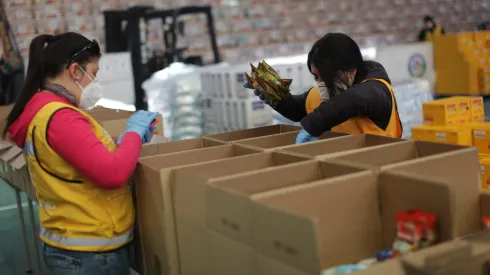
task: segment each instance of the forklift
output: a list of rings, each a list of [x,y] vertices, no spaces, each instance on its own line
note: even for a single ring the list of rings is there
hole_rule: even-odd
[[[220,63],[220,56],[216,40],[216,35],[211,6],[186,6],[178,8],[162,10],[156,9],[150,6],[136,6],[123,11],[117,10],[109,10],[104,12],[106,45],[106,52],[119,52],[130,51],[134,79],[135,105],[136,109],[141,109],[146,110],[148,107],[144,91],[142,87],[143,82],[150,77],[154,73],[167,67],[174,62],[180,62],[202,66],[203,62],[202,56],[185,56],[187,47],[179,48],[177,46],[178,35],[185,35],[184,31],[185,27],[183,22],[178,20],[180,16],[198,14],[204,14],[207,22],[207,27],[214,59],[213,64]],[[155,19],[161,19],[164,25],[162,29],[163,35],[163,42],[164,48],[163,52],[156,52],[149,58],[144,58],[145,53],[143,52],[142,47],[147,41],[142,41],[142,31],[145,31],[146,37],[149,33],[141,28],[141,20],[147,23]]]

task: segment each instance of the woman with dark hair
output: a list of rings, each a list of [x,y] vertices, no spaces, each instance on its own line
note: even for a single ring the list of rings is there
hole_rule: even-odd
[[[8,134],[9,138],[24,150],[24,154],[36,192],[39,205],[40,229],[44,260],[52,275],[130,274],[127,245],[133,239],[134,210],[128,180],[135,169],[142,145],[149,140],[152,129],[150,125],[158,114],[140,110],[128,120],[125,130],[116,143],[93,118],[84,111],[93,108],[102,95],[102,89],[96,78],[99,69],[100,49],[98,43],[75,33],[65,33],[58,35],[40,35],[32,40],[29,51],[29,61],[26,78],[17,101],[7,119],[3,135]]]
[[[395,98],[388,75],[382,65],[376,62],[364,61],[359,47],[349,36],[339,33],[328,33],[314,44],[308,55],[307,66],[319,85],[300,95],[288,95],[288,97],[277,102],[265,102],[285,117],[293,121],[300,122],[303,127],[297,138],[297,143],[301,143],[316,140],[326,131],[333,131],[354,134],[372,134],[399,138],[402,134],[402,128],[397,109]],[[264,100],[259,91],[254,93]]]
[[[440,25],[436,23],[432,16],[426,15],[423,20],[424,26],[422,30],[421,30],[419,34],[418,39],[420,42],[429,41],[433,41],[433,40],[436,36],[440,36],[444,34],[445,34],[445,32],[444,28]]]

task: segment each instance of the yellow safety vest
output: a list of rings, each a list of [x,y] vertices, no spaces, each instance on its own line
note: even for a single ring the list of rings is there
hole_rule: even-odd
[[[433,31],[427,31],[425,37],[425,41],[429,42],[434,40],[435,37],[443,35],[442,34],[442,27],[440,25],[436,25]]]
[[[73,109],[86,117],[89,121],[95,134],[111,153],[117,149],[114,141],[100,125],[86,113],[65,103],[54,102],[48,104],[38,111],[29,126],[25,144],[24,153],[32,181],[35,187],[39,203],[40,231],[40,239],[51,246],[74,251],[95,252],[110,251],[122,247],[133,239],[134,213],[132,196],[129,184],[119,189],[109,190],[101,189],[79,173],[50,147],[47,138],[47,128],[51,117],[58,111],[62,109]]]
[[[358,117],[352,118],[345,122],[332,128],[332,131],[357,135],[360,134],[373,134],[383,136],[398,138],[402,137],[402,128],[395,102],[395,97],[391,85],[386,81],[382,79],[369,79],[364,81],[379,81],[385,84],[390,90],[392,102],[392,110],[390,120],[386,130],[381,129],[367,117]],[[307,114],[313,112],[323,101],[320,97],[318,87],[313,87],[310,91],[307,97],[306,104],[306,110]]]

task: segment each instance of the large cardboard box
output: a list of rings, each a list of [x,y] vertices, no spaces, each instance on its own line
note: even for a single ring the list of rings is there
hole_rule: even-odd
[[[396,232],[395,216],[397,211],[418,210],[434,213],[438,219],[438,237],[440,242],[450,241],[467,234],[461,231],[461,223],[472,223],[471,219],[459,216],[455,199],[458,188],[438,178],[432,179],[414,174],[396,171],[384,171],[377,175],[364,172],[348,175],[325,181],[282,189],[255,198],[253,216],[254,242],[257,252],[279,261],[282,265],[311,274],[318,274],[323,270],[340,265],[357,263],[364,259],[373,258],[380,249],[392,247]],[[480,211],[473,209],[472,216]],[[478,228],[472,228],[472,232],[476,232]]]
[[[442,125],[440,126],[458,124],[470,122],[471,120],[471,110],[470,112],[471,101],[469,97],[450,97],[452,98],[441,99],[423,103],[424,124],[431,125]]]
[[[178,257],[177,240],[173,203],[173,195],[175,191],[170,188],[173,180],[173,170],[183,166],[256,153],[260,151],[229,144],[210,148],[206,148],[142,158],[139,161],[135,176],[135,185],[137,201],[138,225],[140,239],[142,246],[141,254],[144,261],[144,274],[180,274],[180,265]]]
[[[444,143],[449,144],[455,144],[467,146],[471,146],[473,143],[472,132],[471,128],[451,125],[453,126],[426,125],[421,125],[412,127],[412,139],[415,140]]]
[[[263,193],[297,185],[308,184],[312,182],[324,180],[366,170],[352,166],[347,166],[329,162],[320,162],[312,160],[303,162],[237,175],[211,180],[206,186],[206,221],[208,229],[212,230],[220,234],[248,245],[253,245],[253,231],[252,210],[254,202]]]
[[[333,156],[327,156],[324,158],[332,158],[338,160],[365,166],[371,169],[378,169],[388,165],[395,164],[403,162],[446,153],[451,152],[456,152],[461,150],[463,153],[467,152],[465,147],[454,145],[429,142],[419,141],[406,141],[408,142],[390,144],[382,147],[370,147],[357,150],[358,151],[342,152],[338,153]]]
[[[270,152],[266,153],[262,153],[204,163],[190,166],[174,170],[174,178],[172,190],[175,190],[175,209],[179,252],[181,265],[181,275],[188,275],[193,274],[195,275],[202,274],[204,266],[204,259],[203,255],[207,253],[207,249],[204,242],[206,238],[206,219],[205,186],[211,181],[224,177],[248,172],[257,170],[270,168],[308,160],[308,158],[283,154],[275,152]]]
[[[405,140],[380,136],[364,134],[366,135],[362,135],[348,136],[324,140],[310,143],[288,146],[276,149],[279,151],[303,156],[326,158],[324,155],[328,155],[340,152],[355,150],[368,147],[381,146],[393,143],[402,142],[406,142]]]
[[[268,126],[250,129],[224,133],[217,134],[205,136],[203,137],[206,139],[216,140],[228,142],[236,141],[246,139],[271,135],[296,131],[301,130],[301,127],[294,126],[290,125],[271,125],[273,126]]]
[[[468,148],[452,152],[385,166],[383,169],[387,171],[400,173],[418,178],[427,182],[437,183],[449,187],[451,206],[451,219],[450,223],[453,228],[450,233],[442,236],[459,237],[474,233],[481,228],[481,207],[480,178],[477,152],[475,148]],[[419,194],[412,197],[413,200],[428,196],[426,189],[419,189]],[[442,203],[446,198],[440,195],[432,195],[431,199],[433,202]],[[386,219],[393,218],[387,211],[382,215],[387,215]],[[391,226],[391,233],[394,229],[394,225]],[[396,204],[395,200],[391,201]]]
[[[252,148],[256,148],[269,150],[273,150],[279,147],[283,147],[293,145],[296,143],[296,138],[299,132],[300,131],[291,132],[255,138],[236,141],[235,143]],[[349,135],[344,133],[330,132],[325,132],[321,137],[320,135],[320,140],[322,140],[340,137]]]

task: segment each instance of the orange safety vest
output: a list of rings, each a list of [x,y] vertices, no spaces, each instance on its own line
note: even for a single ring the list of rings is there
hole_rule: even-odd
[[[401,138],[402,134],[402,128],[398,113],[394,94],[391,85],[386,81],[382,79],[368,79],[362,82],[371,81],[379,81],[386,85],[390,90],[392,102],[392,110],[389,123],[386,130],[381,129],[367,117],[358,117],[352,118],[343,123],[332,128],[332,132],[341,132],[355,135],[362,134],[371,134],[397,138]],[[320,97],[318,87],[315,87],[310,90],[306,100],[306,110],[307,114],[313,112],[323,101]]]
[[[84,112],[70,105],[59,102],[51,102],[40,109],[29,126],[25,143],[24,154],[29,171],[36,193],[39,204],[40,230],[40,237],[42,241],[52,246],[74,251],[95,252],[110,251],[122,247],[132,240],[135,215],[131,191],[128,183],[119,189],[109,190],[101,189],[83,176],[51,148],[47,140],[47,130],[50,119],[56,112],[62,109],[72,109],[78,112],[88,119],[92,127],[93,132],[110,152],[114,152],[117,148],[113,140],[109,135],[94,119]]]

